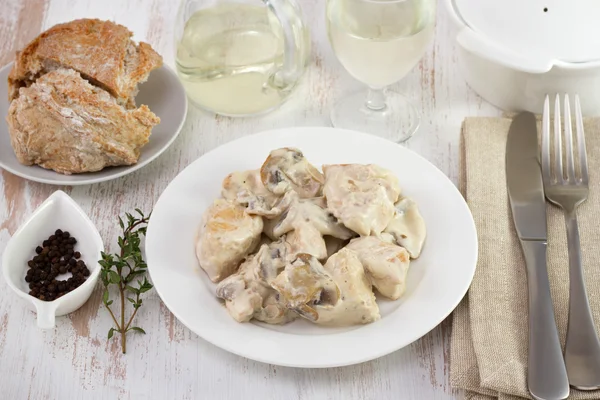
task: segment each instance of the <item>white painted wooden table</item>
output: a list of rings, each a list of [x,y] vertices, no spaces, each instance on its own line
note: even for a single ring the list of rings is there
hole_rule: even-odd
[[[179,323],[153,291],[148,294],[135,320],[147,331],[147,336],[137,335],[129,337],[127,355],[121,354],[118,340],[107,341],[106,334],[111,325],[110,316],[101,305],[99,289],[84,307],[70,316],[58,318],[56,330],[45,333],[36,327],[34,314],[26,310],[2,281],[0,285],[0,399],[210,399],[308,399],[312,400],[329,399],[357,400],[374,399],[445,399],[462,398],[448,384],[450,320],[446,321],[412,345],[383,358],[356,366],[323,370],[307,370],[276,367],[251,361],[228,353],[205,342]],[[167,152],[141,171],[108,183],[63,189],[77,201],[96,223],[106,243],[114,244],[118,231],[116,216],[137,207],[150,210],[162,191],[179,171],[207,151],[230,140],[262,130],[290,126],[329,125],[328,113],[336,98],[361,86],[347,75],[330,50],[324,27],[324,0],[299,0],[310,23],[313,45],[312,63],[303,83],[289,102],[276,112],[258,119],[233,119],[214,116],[191,108],[181,135]],[[496,116],[500,113],[469,89],[458,71],[456,49],[445,12],[440,3],[435,40],[420,64],[397,87],[420,105],[424,121],[418,133],[407,145],[430,160],[456,182],[458,170],[458,150],[460,126],[464,116],[483,115]],[[110,19],[129,27],[135,34],[134,39],[148,41],[173,66],[173,31],[178,2],[173,0],[0,0],[0,66],[10,62],[15,51],[42,31],[57,23],[84,17]],[[0,253],[4,249],[11,235],[23,221],[56,187],[29,182],[3,171],[0,177]]]

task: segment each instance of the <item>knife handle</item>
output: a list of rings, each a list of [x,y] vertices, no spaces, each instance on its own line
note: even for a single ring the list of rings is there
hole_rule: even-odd
[[[555,320],[547,271],[546,254],[547,243],[542,241],[521,241],[527,267],[529,315],[528,382],[528,388],[533,398],[539,400],[562,400],[567,398],[570,392],[567,374]]]

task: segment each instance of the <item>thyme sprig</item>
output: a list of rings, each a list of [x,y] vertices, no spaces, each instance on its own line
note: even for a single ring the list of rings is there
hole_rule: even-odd
[[[154,287],[146,278],[147,265],[143,259],[140,247],[141,235],[145,236],[148,222],[151,214],[146,217],[140,209],[135,209],[136,215],[126,213],[127,227],[120,215],[118,219],[123,233],[117,240],[120,251],[114,254],[109,254],[102,252],[102,259],[98,261],[101,266],[101,279],[104,286],[103,303],[112,317],[115,327],[111,327],[108,332],[108,339],[112,338],[115,333],[120,333],[122,352],[126,354],[126,334],[131,331],[146,333],[141,327],[131,325],[137,312],[143,303],[141,295]],[[113,301],[110,297],[109,285],[116,285],[120,296],[120,305],[121,311],[120,318],[116,317],[112,309]],[[125,299],[133,305],[133,311],[127,320],[125,316]],[[137,287],[133,285],[136,280]]]

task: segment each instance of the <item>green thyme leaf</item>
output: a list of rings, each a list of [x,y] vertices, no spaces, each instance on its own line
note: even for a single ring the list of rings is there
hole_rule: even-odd
[[[147,269],[147,265],[143,258],[141,250],[141,235],[145,236],[151,212],[146,216],[139,208],[135,208],[135,214],[125,213],[125,218],[118,216],[118,222],[123,234],[117,238],[118,252],[114,254],[102,252],[101,258],[98,262],[101,267],[100,276],[105,289],[102,297],[103,303],[110,313],[116,327],[111,327],[108,333],[108,339],[112,338],[116,332],[121,334],[123,354],[126,352],[126,333],[131,330],[142,333],[146,333],[142,328],[131,326],[134,317],[143,302],[139,296],[153,288],[145,276]],[[128,317],[124,319],[125,308],[121,307],[121,314],[120,319],[109,306],[114,302],[110,298],[109,285],[116,285],[119,293],[121,306],[126,299],[133,305],[134,310]],[[144,279],[137,279],[139,288],[129,285],[137,277]],[[135,298],[127,297],[126,293],[135,293]]]

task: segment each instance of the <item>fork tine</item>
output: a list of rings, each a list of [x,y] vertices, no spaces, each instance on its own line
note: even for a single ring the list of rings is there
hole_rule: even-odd
[[[542,122],[542,170],[544,185],[547,186],[551,183],[552,178],[551,174],[550,155],[550,120],[549,97],[550,96],[546,95],[544,103]]]
[[[558,183],[564,182],[564,176],[562,164],[562,140],[561,133],[562,129],[561,125],[560,108],[560,98],[558,93],[555,99],[554,122],[554,128],[555,166],[554,170],[555,172],[555,178]]]
[[[564,127],[563,131],[565,136],[566,176],[566,179],[568,182],[575,183],[575,171],[574,164],[573,143],[573,139],[569,95],[565,93],[564,104]]]
[[[575,100],[575,110],[576,128],[578,147],[579,158],[580,162],[581,176],[581,181],[584,185],[588,185],[588,168],[586,147],[582,113],[579,97],[580,96],[576,95]]]

